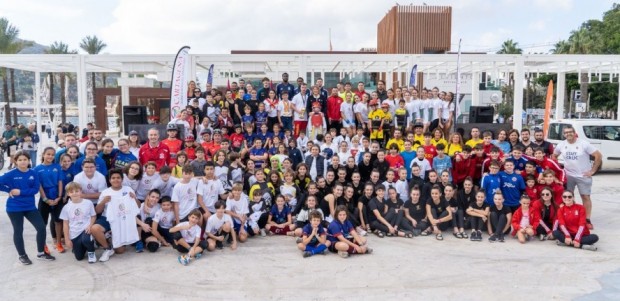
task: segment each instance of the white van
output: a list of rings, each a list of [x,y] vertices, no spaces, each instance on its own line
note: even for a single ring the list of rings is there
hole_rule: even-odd
[[[567,125],[571,125],[575,130],[578,139],[584,139],[588,141],[600,151],[602,155],[602,164],[599,170],[607,170],[620,169],[620,120],[600,119],[566,119],[562,120],[554,120],[550,122],[546,139],[555,146],[564,139],[563,134],[563,130]],[[558,160],[562,163],[562,156]]]

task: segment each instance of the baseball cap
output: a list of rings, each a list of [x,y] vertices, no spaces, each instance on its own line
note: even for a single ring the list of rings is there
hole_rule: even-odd
[[[211,135],[212,133],[210,129],[203,129],[200,134],[203,135],[207,134]]]
[[[422,123],[421,122],[417,122],[414,124],[414,128],[420,127],[424,127]]]
[[[138,136],[138,132],[134,130],[133,130],[129,132],[129,136],[135,135]]]
[[[178,131],[178,128],[176,124],[168,124],[167,127],[167,131],[171,130]]]

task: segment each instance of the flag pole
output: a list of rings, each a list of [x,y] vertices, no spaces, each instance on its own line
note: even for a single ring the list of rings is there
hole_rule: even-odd
[[[329,51],[332,52],[333,50],[331,38],[331,28],[329,28]]]
[[[458,49],[457,60],[457,67],[455,96],[453,100],[454,102],[455,100],[455,108],[454,113],[453,132],[456,132],[457,120],[457,119],[460,114],[460,90],[461,72],[460,68],[461,60],[461,40],[463,39],[459,39]]]

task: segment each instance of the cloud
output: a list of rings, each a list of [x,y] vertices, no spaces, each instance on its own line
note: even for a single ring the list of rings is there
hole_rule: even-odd
[[[530,23],[529,22],[528,28],[535,31],[541,31],[545,29],[546,27],[546,22],[543,20],[538,20]]]

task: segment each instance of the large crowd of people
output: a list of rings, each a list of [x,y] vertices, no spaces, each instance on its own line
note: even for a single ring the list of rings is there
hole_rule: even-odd
[[[166,125],[167,137],[161,137],[157,128],[150,129],[146,138],[133,131],[116,142],[103,136],[102,131],[89,125],[82,138],[66,132],[61,147],[45,147],[37,164],[36,154],[23,150],[11,154],[14,167],[0,177],[0,189],[8,193],[7,212],[14,229],[13,239],[21,264],[31,264],[23,242],[24,217],[36,228],[37,259],[55,260],[46,244],[47,222],[57,253],[70,248],[77,260],[108,262],[111,256],[131,250],[155,252],[163,246],[179,250],[178,261],[185,266],[208,251],[229,247],[234,250],[258,236],[289,235],[304,257],[331,252],[343,257],[371,253],[366,236],[411,238],[429,236],[442,241],[446,232],[461,240],[503,242],[511,235],[522,244],[532,240],[557,240],[558,245],[595,251],[598,238],[590,221],[592,176],[601,164],[601,153],[567,126],[563,132],[566,140],[555,147],[544,139],[542,131],[520,130],[483,131],[474,127],[466,137],[453,129],[455,105],[452,92],[410,87],[387,89],[380,79],[376,91],[366,91],[364,83],[340,83],[328,92],[320,78],[310,88],[301,77],[292,85],[286,72],[275,88],[267,77],[258,90],[240,80],[224,92],[207,86],[205,93],[190,81],[186,108]],[[577,187],[584,205],[575,202],[573,191]],[[564,167],[557,164],[557,156],[563,155]],[[94,252],[103,249],[98,258]]]

